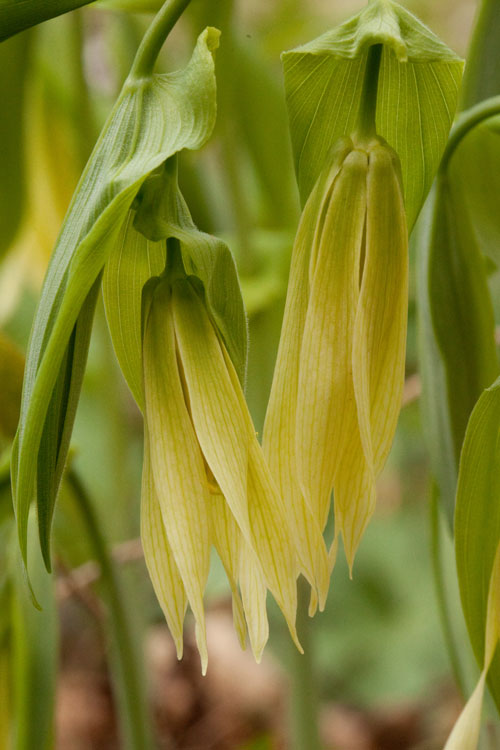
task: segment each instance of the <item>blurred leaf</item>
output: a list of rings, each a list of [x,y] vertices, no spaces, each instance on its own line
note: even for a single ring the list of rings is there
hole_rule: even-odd
[[[481,395],[471,415],[462,450],[458,483],[455,517],[455,544],[457,568],[463,610],[476,659],[481,668],[484,662],[485,636],[489,586],[496,552],[500,539],[500,475],[498,469],[500,465],[500,378]],[[500,654],[498,650],[488,673],[488,683],[498,708],[500,709]]]
[[[497,0],[482,0],[478,5],[478,15],[474,27],[473,35],[467,58],[467,69],[464,78],[461,96],[461,108],[465,109],[500,92],[500,56],[498,52],[498,40],[500,36],[500,6]]]
[[[0,0],[0,42],[24,30],[57,16],[88,4],[94,0],[43,0],[43,3],[38,0]]]
[[[215,86],[213,52],[218,44],[218,31],[208,28],[200,36],[191,60],[185,69],[166,75],[147,75],[143,69],[135,71],[127,80],[83,174],[62,228],[47,274],[32,331],[27,359],[20,423],[13,454],[13,484],[20,545],[25,562],[27,554],[26,540],[28,511],[36,480],[36,461],[41,445],[53,439],[65,449],[68,441],[60,441],[59,435],[70,431],[72,413],[66,429],[64,409],[67,388],[56,388],[65,378],[64,371],[77,360],[83,365],[85,336],[80,351],[75,353],[72,336],[83,307],[104,266],[135,196],[148,175],[173,154],[183,148],[198,148],[210,135],[215,121]],[[48,522],[41,527],[41,542],[45,560],[49,562]],[[42,518],[47,512],[48,499],[44,496],[39,512]],[[64,464],[64,451],[60,451],[56,466]],[[60,425],[59,431],[44,428],[48,423]],[[61,416],[53,420],[53,414],[62,406]],[[57,485],[53,482],[53,492],[57,493]]]
[[[441,176],[428,200],[418,236],[420,335],[422,365],[424,422],[428,433],[429,449],[433,470],[448,517],[452,520],[458,462],[463,439],[469,416],[476,401],[483,389],[490,385],[498,374],[498,363],[494,335],[494,317],[483,259],[472,230],[459,186],[454,185],[447,177]]]
[[[24,100],[26,75],[29,69],[28,55],[30,36],[25,34],[0,45],[0,100],[2,104],[2,115],[0,119],[0,141],[2,145],[2,157],[0,161],[0,258],[9,247],[20,225],[24,204],[25,181],[24,170],[25,166],[24,155]],[[0,30],[2,27],[0,5]]]
[[[18,422],[21,399],[22,384],[24,369],[24,356],[14,343],[0,330],[0,437],[10,439],[14,437]]]
[[[380,0],[369,4],[361,13],[309,43],[283,54],[286,94],[298,182],[303,205],[328,159],[333,146],[340,137],[354,133],[357,127],[369,46],[383,43],[383,48],[377,95],[376,118],[377,133],[386,139],[398,154],[401,162],[408,224],[411,229],[426,196],[439,163],[455,112],[463,65],[462,61],[410,13],[392,1]]]

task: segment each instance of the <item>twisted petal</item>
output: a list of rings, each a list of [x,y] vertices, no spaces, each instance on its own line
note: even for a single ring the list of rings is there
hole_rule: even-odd
[[[304,496],[322,529],[326,521],[332,488],[336,475],[335,498],[337,504],[337,486],[342,477],[342,456],[344,452],[359,454],[359,435],[352,379],[352,341],[359,290],[360,262],[365,223],[367,158],[366,153],[354,149],[346,158],[332,188],[318,242],[317,259],[312,271],[313,276],[302,342],[297,404],[296,445],[298,476]]]
[[[247,622],[250,642],[256,661],[260,662],[263,651],[269,636],[269,627],[266,606],[267,588],[259,561],[251,546],[243,541],[241,550],[239,579],[241,594]]]
[[[244,416],[248,442],[248,508],[252,539],[251,548],[255,552],[262,569],[265,582],[282,610],[293,638],[298,648],[302,651],[296,634],[295,623],[297,602],[296,581],[296,549],[291,535],[286,506],[273,480],[262,449],[257,439],[254,427],[235,370],[227,353],[223,350],[228,372]]]
[[[366,251],[360,295],[356,316],[353,349],[353,374],[361,436],[367,461],[372,461],[376,476],[383,467],[391,446],[400,410],[404,378],[407,318],[408,284],[408,237],[405,213],[395,154],[387,146],[377,146],[369,153],[369,169],[367,183],[367,210]]]
[[[143,355],[147,430],[149,434],[152,472],[168,539],[185,588],[187,597],[195,617],[197,638],[204,672],[206,671],[207,656],[203,596],[209,565],[209,492],[202,457],[185,401],[177,360],[174,327],[169,287],[161,283],[155,291],[145,329]]]
[[[145,439],[141,501],[141,537],[145,560],[155,592],[167,622],[175,643],[178,658],[182,658],[183,648],[183,624],[187,603],[185,589],[168,540],[152,475],[149,453],[149,438],[146,430]]]
[[[408,279],[408,247],[406,218],[399,175],[399,165],[395,154],[388,146],[376,144],[369,152],[369,166],[367,184],[366,244],[361,286],[354,329],[352,359],[352,373],[362,451],[356,438],[356,448],[344,454],[343,471],[338,477],[338,516],[343,535],[347,558],[351,566],[363,532],[375,508],[376,498],[375,480],[383,467],[392,443],[400,410],[404,378],[407,319]]]
[[[240,530],[222,494],[214,492],[211,496],[211,508],[212,536],[215,547],[223,565],[229,582],[232,594],[233,619],[235,628],[242,648],[245,649],[246,639],[246,626],[243,606],[237,585],[240,571],[241,548],[244,541]]]
[[[309,269],[315,253],[317,216],[321,215],[325,201],[329,193],[328,188],[334,178],[347,151],[352,144],[343,141],[334,160],[334,167],[327,179],[323,176],[317,183],[307,202],[302,215],[294,245],[282,331],[276,365],[263,434],[263,449],[273,476],[286,503],[291,528],[295,541],[301,570],[318,593],[321,609],[326,599],[329,582],[328,564],[320,527],[316,518],[302,496],[296,473],[296,454],[295,435],[300,353],[308,303]]]
[[[190,402],[190,409],[196,435],[206,460],[245,538],[251,543],[252,537],[248,518],[247,495],[248,434],[241,402],[238,398],[226,366],[220,344],[203,302],[187,280],[180,280],[175,283],[172,298],[176,335]]]

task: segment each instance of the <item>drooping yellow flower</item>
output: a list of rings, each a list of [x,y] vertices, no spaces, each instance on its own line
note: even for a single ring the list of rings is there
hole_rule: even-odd
[[[376,504],[376,481],[390,450],[400,408],[404,377],[408,275],[407,230],[398,157],[382,138],[375,137],[364,143],[342,138],[305,204],[295,242],[282,333],[264,432],[264,451],[293,518],[294,535],[299,551],[301,569],[313,588],[312,609],[317,597],[322,608],[327,594],[329,571],[325,571],[324,547],[321,536],[328,518],[332,489],[334,493],[335,540],[330,551],[330,566],[334,561],[337,537],[341,533],[350,567],[362,536]]]
[[[143,354],[145,410],[145,448],[142,496],[142,536],[145,556],[155,590],[176,643],[178,655],[182,655],[182,627],[187,604],[192,608],[196,623],[196,635],[204,672],[207,660],[203,595],[209,568],[210,545],[214,544],[223,563],[232,589],[234,620],[241,642],[245,642],[245,617],[252,647],[258,660],[267,640],[266,592],[269,588],[283,612],[295,642],[296,574],[295,552],[288,530],[285,507],[264,460],[234,367],[200,297],[186,276],[174,279],[166,277],[157,284],[145,308]]]

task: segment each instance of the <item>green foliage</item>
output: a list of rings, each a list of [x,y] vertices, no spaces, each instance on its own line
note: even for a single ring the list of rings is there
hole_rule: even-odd
[[[143,48],[139,52],[140,67],[127,80],[83,174],[62,228],[46,277],[32,333],[28,352],[20,422],[13,454],[13,488],[21,549],[25,561],[27,556],[26,540],[28,511],[37,478],[36,455],[56,449],[49,476],[42,476],[44,492],[38,496],[39,517],[46,520],[40,527],[40,540],[46,565],[50,566],[49,539],[52,509],[67,451],[86,354],[99,277],[140,187],[157,167],[182,148],[197,148],[207,139],[213,127],[215,116],[215,84],[212,53],[218,43],[218,32],[209,28],[201,35],[190,63],[184,70],[168,75],[145,75]]]
[[[478,663],[482,667],[484,660],[486,621],[489,586],[495,557],[500,538],[500,476],[498,470],[500,463],[500,378],[481,395],[471,415],[462,450],[456,500],[455,523],[455,545],[458,576],[463,609],[471,641]],[[500,653],[498,649],[488,674],[490,690],[500,710]]]

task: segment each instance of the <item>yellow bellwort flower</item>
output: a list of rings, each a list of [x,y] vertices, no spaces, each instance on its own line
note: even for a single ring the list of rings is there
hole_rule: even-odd
[[[330,550],[330,567],[334,563],[338,534],[342,535],[347,558],[351,570],[356,550],[376,504],[376,480],[389,453],[399,413],[404,381],[408,283],[408,237],[398,156],[382,138],[375,136],[365,140],[346,138],[338,140],[327,168],[321,174],[305,205],[295,241],[281,339],[264,431],[264,449],[272,471],[290,509],[301,569],[313,588],[311,610],[325,602],[330,571],[325,571],[324,544],[321,535],[327,523],[332,489],[334,493],[335,539]]]
[[[182,653],[182,627],[187,604],[191,607],[196,623],[196,635],[204,673],[207,661],[203,595],[209,569],[210,545],[215,546],[225,568],[232,589],[235,626],[243,646],[245,641],[246,622],[253,651],[259,660],[268,636],[266,593],[269,588],[283,612],[292,635],[299,648],[295,627],[296,599],[296,557],[287,526],[286,509],[264,460],[234,367],[201,298],[186,276],[177,278],[165,277],[158,283],[145,307],[143,350],[145,413],[145,448],[142,495],[141,530],[145,557],[155,590],[176,643],[179,659]]]

